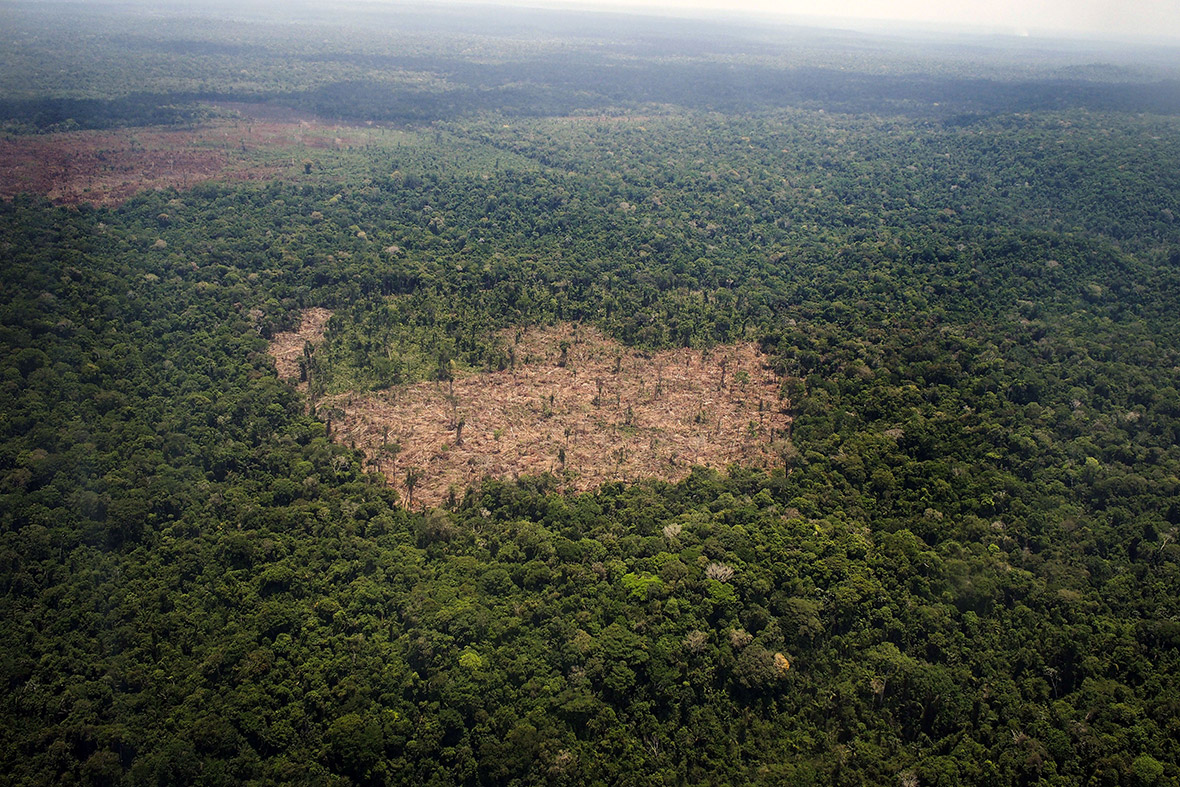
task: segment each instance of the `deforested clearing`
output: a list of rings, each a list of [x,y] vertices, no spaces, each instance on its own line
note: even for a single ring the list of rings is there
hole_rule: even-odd
[[[504,334],[515,362],[504,371],[457,375],[453,380],[422,382],[371,393],[336,395],[317,403],[337,414],[331,425],[332,438],[363,451],[370,467],[382,472],[412,506],[437,505],[485,477],[507,478],[551,473],[565,490],[585,491],[609,482],[653,477],[675,481],[687,475],[693,466],[774,466],[789,448],[788,402],[781,396],[781,382],[755,343],[740,343],[701,350],[685,348],[651,353],[628,348],[588,326],[561,325]]]
[[[257,119],[247,116],[229,120],[221,119],[187,128],[157,127],[62,132],[38,135],[0,137],[0,199],[10,199],[21,193],[40,194],[60,205],[86,204],[115,207],[142,191],[175,189],[185,190],[207,181],[254,182],[297,177],[307,162],[320,167],[320,157],[327,152],[367,145],[372,132],[311,120],[289,120]]]
[[[314,307],[302,311],[300,327],[296,331],[276,333],[271,341],[269,350],[275,361],[276,370],[280,378],[297,378],[300,389],[306,389],[306,375],[301,373],[300,362],[307,344],[317,344],[322,341],[326,325],[332,314],[329,309]]]

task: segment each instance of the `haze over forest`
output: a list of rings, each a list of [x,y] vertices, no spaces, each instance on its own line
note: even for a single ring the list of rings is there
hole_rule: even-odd
[[[0,9],[0,784],[492,784],[1171,785],[1180,773],[1180,46],[1143,9],[1101,32],[1079,11],[1072,38],[871,24],[850,4],[827,9],[856,23],[640,9],[529,8],[478,4],[118,4],[11,1]],[[1008,26],[949,4],[933,22]]]
[[[884,3],[873,0],[834,0],[819,7],[802,0],[738,0],[726,3],[707,0],[536,0],[519,4],[528,7],[557,8],[713,18],[737,15],[810,26],[836,27],[887,27],[912,33],[919,29],[1011,35],[1065,38],[1082,36],[1108,40],[1127,37],[1163,41],[1180,39],[1180,25],[1174,9],[1164,2],[1119,3],[1112,0],[1043,0],[1021,4],[1002,2],[957,0],[935,3],[913,0]]]

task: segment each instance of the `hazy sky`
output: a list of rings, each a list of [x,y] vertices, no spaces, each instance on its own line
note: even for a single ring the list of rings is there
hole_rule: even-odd
[[[979,28],[1016,34],[1058,32],[1105,36],[1139,36],[1180,38],[1180,0],[823,0],[729,0],[616,0],[517,0],[522,4],[611,9],[647,9],[678,10],[717,9],[814,18],[819,16],[857,19],[931,23]]]

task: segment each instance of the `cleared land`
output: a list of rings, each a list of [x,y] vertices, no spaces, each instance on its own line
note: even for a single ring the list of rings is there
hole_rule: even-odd
[[[59,204],[80,204],[117,206],[139,191],[170,188],[185,189],[209,180],[236,181],[262,181],[301,171],[305,159],[316,159],[316,153],[367,145],[371,131],[278,115],[213,121],[188,129],[140,128],[111,131],[80,131],[31,136],[0,137],[0,198],[9,199],[20,193],[40,194]],[[253,111],[243,104],[232,108]]]
[[[436,505],[487,476],[504,478],[553,473],[567,490],[588,490],[609,482],[651,477],[677,481],[695,466],[772,466],[780,461],[790,427],[786,401],[780,398],[781,382],[766,366],[766,358],[752,342],[704,350],[685,349],[646,353],[626,348],[590,327],[563,325],[504,335],[517,361],[508,371],[460,375],[451,382],[425,382],[364,394],[344,394],[319,401],[319,412],[332,414],[332,439],[364,451],[370,465],[384,473],[408,501],[407,470],[419,475],[411,493],[413,506]],[[289,357],[296,342],[317,340],[301,330],[299,338],[275,349]],[[298,376],[293,362],[284,361],[279,374]],[[310,328],[321,318],[310,316],[303,326]]]
[[[282,379],[301,378],[299,362],[307,343],[318,344],[323,338],[325,327],[332,314],[330,310],[316,307],[304,310],[301,317],[301,323],[298,331],[278,333],[274,335],[269,347],[270,354],[274,357],[278,376]],[[306,380],[300,380],[298,387],[305,390],[307,386]]]

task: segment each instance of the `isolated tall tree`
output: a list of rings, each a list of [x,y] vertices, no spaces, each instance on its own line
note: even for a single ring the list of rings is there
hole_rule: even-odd
[[[406,468],[404,481],[407,492],[407,508],[413,508],[413,490],[422,478],[422,473],[420,469],[414,466]]]

